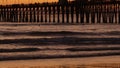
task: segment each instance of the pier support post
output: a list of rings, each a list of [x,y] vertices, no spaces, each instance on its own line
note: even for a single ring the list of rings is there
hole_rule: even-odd
[[[51,6],[53,7],[53,22],[55,22],[55,14],[56,10],[55,9],[55,5]]]
[[[49,22],[51,22],[51,6],[48,7],[49,13]]]
[[[89,22],[90,17],[89,12],[87,12],[85,13],[86,17],[86,23],[90,23]]]
[[[45,22],[47,22],[47,6],[45,6]]]
[[[66,8],[66,17],[67,21],[65,22],[69,23],[69,5],[67,5]]]
[[[76,16],[76,23],[79,23],[79,6],[77,4],[75,7],[76,14],[75,12]]]
[[[64,8],[65,8],[63,4],[61,7],[62,13],[62,23],[66,22],[64,21],[64,17],[65,19],[64,14],[65,13]]]
[[[37,9],[37,22],[41,22],[39,20],[40,16],[39,18],[40,14],[40,11],[38,6]]]
[[[59,24],[60,20],[60,7],[61,6],[57,5],[57,21]]]
[[[75,6],[71,5],[71,23],[74,23],[74,7]]]
[[[41,6],[41,22],[43,22],[43,6]]]

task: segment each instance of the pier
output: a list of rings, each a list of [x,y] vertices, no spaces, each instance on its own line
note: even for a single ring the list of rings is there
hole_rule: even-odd
[[[50,3],[36,4],[32,4],[24,5],[26,4],[20,5],[16,4],[12,5],[6,5],[2,6],[1,4],[0,9],[0,22],[19,22],[17,23],[23,22],[34,23],[34,22],[38,23],[51,24],[59,24],[57,23],[66,24],[87,24],[104,23],[110,23],[119,24],[120,22],[120,2],[104,2],[96,3],[98,2],[92,3],[94,2],[78,3],[80,4],[72,3],[72,2],[67,4],[61,5],[57,3],[49,4]]]

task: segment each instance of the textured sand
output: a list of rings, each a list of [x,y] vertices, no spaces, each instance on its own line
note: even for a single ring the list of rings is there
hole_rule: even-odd
[[[77,68],[77,66],[82,67],[82,66],[86,66],[88,68],[99,68],[97,67],[104,68],[110,68],[114,67],[116,68],[120,68],[120,59],[119,61],[120,56],[108,56],[104,57],[93,57],[89,58],[91,57],[87,58],[69,58],[55,59],[45,59],[31,60],[21,60],[17,61],[19,60],[13,61],[1,61],[0,64],[0,68],[46,68],[44,67],[51,68],[49,67],[55,68],[53,67],[60,68],[64,68],[66,66],[69,68],[74,67],[72,68]]]

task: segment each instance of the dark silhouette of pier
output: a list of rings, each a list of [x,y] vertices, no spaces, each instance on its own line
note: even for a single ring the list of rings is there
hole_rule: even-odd
[[[87,24],[96,23],[116,23],[116,24],[120,23],[120,2],[118,1],[102,2],[95,2],[89,1],[91,2],[80,2],[78,3],[74,2],[70,2],[65,4],[53,3],[46,3],[38,4],[40,3],[30,4],[23,4],[17,5],[19,4],[10,5],[6,5],[2,6],[1,4],[0,8],[0,22],[30,22],[47,23],[52,24],[56,23],[56,24],[60,23],[69,24],[82,24],[89,23]]]

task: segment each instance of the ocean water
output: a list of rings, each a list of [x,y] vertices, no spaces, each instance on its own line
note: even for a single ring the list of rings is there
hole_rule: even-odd
[[[120,55],[120,44],[119,46],[120,34],[119,25],[104,24],[104,25],[97,24],[91,25],[43,25],[36,23],[11,23],[3,22],[1,23],[0,24],[0,60],[12,60],[31,59],[42,59],[61,58],[65,58],[80,57],[84,57],[103,56],[107,56],[116,55]]]

